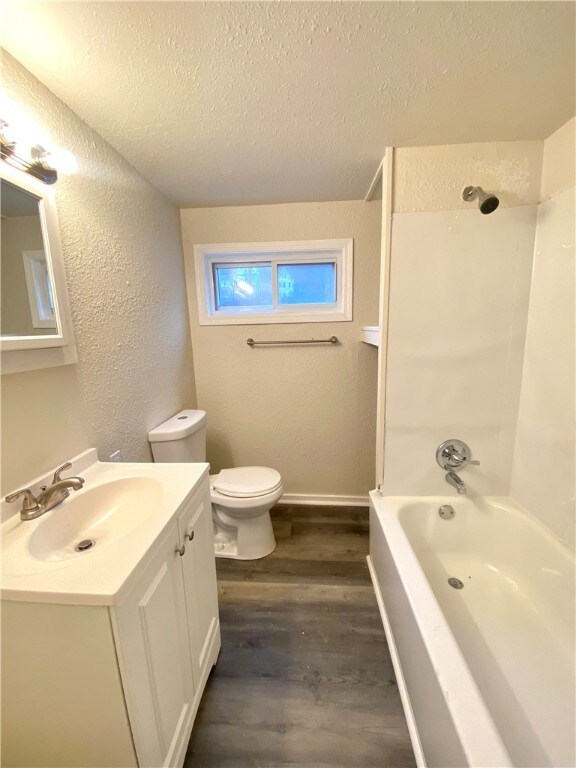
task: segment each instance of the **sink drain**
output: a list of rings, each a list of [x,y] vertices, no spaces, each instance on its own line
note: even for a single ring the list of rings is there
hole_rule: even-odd
[[[463,582],[459,579],[454,577],[448,578],[448,582],[450,586],[456,589],[462,589],[464,586]]]
[[[79,552],[83,552],[89,550],[95,546],[95,541],[90,539],[86,539],[81,541],[74,547],[75,551]]]

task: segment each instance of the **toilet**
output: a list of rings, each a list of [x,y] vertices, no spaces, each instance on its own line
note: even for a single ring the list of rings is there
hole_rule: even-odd
[[[276,545],[269,510],[280,498],[283,492],[282,477],[275,469],[258,466],[248,466],[225,469],[210,477],[212,512],[214,531],[214,550],[217,557],[247,560],[262,558],[271,553]],[[206,412],[201,410],[183,410],[148,433],[148,437],[155,462],[206,462]]]

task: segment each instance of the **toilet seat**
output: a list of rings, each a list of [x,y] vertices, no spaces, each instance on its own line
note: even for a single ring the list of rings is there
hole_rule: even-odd
[[[248,498],[261,497],[272,493],[281,487],[282,481],[280,474],[274,469],[256,466],[248,466],[225,469],[211,479],[213,489],[219,494],[233,498]]]

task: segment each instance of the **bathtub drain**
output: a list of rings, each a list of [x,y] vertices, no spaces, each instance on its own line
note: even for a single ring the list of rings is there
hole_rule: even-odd
[[[449,585],[454,588],[457,589],[462,589],[464,586],[463,582],[459,579],[454,577],[450,577],[448,580]]]

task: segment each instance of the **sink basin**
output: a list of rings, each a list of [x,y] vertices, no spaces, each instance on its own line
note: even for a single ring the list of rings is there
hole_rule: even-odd
[[[0,529],[0,592],[3,600],[90,605],[116,605],[122,600],[150,549],[161,537],[172,538],[175,547],[178,541],[177,516],[185,507],[195,490],[203,484],[207,493],[209,464],[99,462],[96,449],[91,448],[71,459],[70,475],[82,476],[86,483],[78,492],[72,491],[65,501],[38,518],[22,521],[16,505],[0,500],[0,514],[3,519]],[[52,482],[53,469],[25,483],[36,496],[42,487]]]
[[[28,552],[34,558],[41,561],[59,561],[84,557],[91,551],[97,551],[108,544],[115,542],[135,529],[156,511],[163,494],[163,487],[161,481],[148,477],[129,477],[109,481],[100,485],[77,492],[71,491],[70,497],[40,520],[28,542]]]

